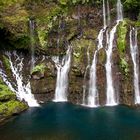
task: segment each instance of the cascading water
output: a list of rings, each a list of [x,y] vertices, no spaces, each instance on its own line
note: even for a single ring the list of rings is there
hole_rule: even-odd
[[[61,62],[55,62],[55,63],[57,70],[57,79],[56,83],[55,96],[53,101],[58,102],[63,102],[67,101],[68,84],[68,74],[70,69],[71,59],[71,46],[69,46],[65,56],[64,57]]]
[[[84,79],[83,92],[83,100],[82,104],[85,105],[86,105],[86,103],[85,99],[87,86],[86,81],[87,74],[90,67],[90,60],[89,47],[90,46],[89,44],[87,51],[87,56],[88,64],[86,68],[86,70],[84,75]]]
[[[113,42],[115,34],[118,24],[118,22],[113,28],[110,33],[110,35],[108,47],[106,51],[107,56],[107,60],[105,66],[106,70],[107,86],[107,92],[106,94],[107,98],[106,105],[111,105],[109,106],[115,105],[117,104],[115,94],[113,83],[112,76],[112,66],[111,68],[112,63],[111,58],[112,60],[112,54]]]
[[[116,105],[118,104],[118,100],[115,94],[113,81],[112,78],[112,60],[111,62],[112,56],[112,51],[114,43],[113,44],[115,36],[115,35],[117,28],[117,27],[119,24],[119,22],[123,20],[123,16],[122,12],[123,14],[122,10],[123,8],[120,0],[118,0],[117,3],[117,22],[115,26],[114,26],[110,32],[109,37],[108,43],[108,47],[106,51],[107,57],[106,65],[105,66],[106,70],[107,86],[106,97],[107,95],[106,105],[111,106]]]
[[[95,107],[99,106],[99,97],[97,88],[96,83],[97,83],[96,72],[97,58],[97,54],[100,49],[103,48],[103,36],[107,26],[106,19],[106,12],[105,5],[105,1],[103,0],[103,22],[104,24],[103,29],[100,30],[99,34],[97,40],[98,38],[98,43],[97,50],[95,51],[92,63],[90,70],[90,74],[89,87],[87,106],[91,107]]]
[[[31,44],[31,70],[30,70],[31,72],[34,67],[35,63],[35,38],[34,34],[35,26],[34,20],[29,20],[30,36]]]
[[[29,79],[27,80],[26,85],[23,81],[23,75],[22,77],[23,66],[23,60],[24,58],[19,56],[14,50],[13,54],[10,53],[12,52],[6,52],[6,56],[7,56],[9,61],[12,74],[15,80],[15,84],[14,82],[15,88],[13,85],[8,79],[8,78],[2,69],[0,70],[0,74],[3,79],[3,80],[12,91],[16,93],[17,98],[22,101],[23,100],[25,100],[30,107],[39,106],[39,105],[35,99],[31,92],[31,89]],[[12,55],[14,55],[15,62],[12,61]]]
[[[123,6],[121,2],[121,0],[117,0],[117,19],[118,21],[122,21],[123,19]]]
[[[105,1],[103,0],[103,17],[104,29],[107,27],[106,18],[106,10],[105,5]]]
[[[138,53],[137,35],[137,29],[132,28],[130,31],[130,50],[133,63],[134,67],[134,84],[135,98],[135,104],[140,104],[140,97],[139,82],[139,67],[138,60],[137,58],[139,54]]]
[[[107,23],[109,27],[111,19],[110,16],[110,12],[109,1],[107,0]]]
[[[88,103],[87,106],[92,107],[97,107],[99,104],[99,97],[97,88],[96,83],[97,79],[96,81],[96,71],[97,57],[97,53],[102,47],[103,49],[103,43],[102,45],[103,41],[103,37],[104,29],[103,29],[99,32],[98,39],[98,43],[97,50],[95,51],[92,63],[90,70],[90,74],[89,87],[88,99]]]

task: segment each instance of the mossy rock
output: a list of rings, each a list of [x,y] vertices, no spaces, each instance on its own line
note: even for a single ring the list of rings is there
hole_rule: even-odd
[[[45,32],[43,28],[41,28],[37,30],[39,40],[40,44],[43,49],[46,49],[47,42],[46,39],[48,35],[48,32],[46,30]]]
[[[5,85],[0,84],[0,101],[4,102],[2,101],[4,101],[16,99],[16,95]]]
[[[33,69],[31,73],[32,74],[38,73],[38,72],[43,74],[45,71],[46,66],[45,65],[43,62],[42,64],[36,65]]]
[[[5,117],[9,117],[15,114],[18,114],[28,108],[28,106],[24,103],[16,100],[12,100],[10,101],[9,101],[5,103],[0,104],[0,118]]]
[[[7,9],[7,8],[12,6],[16,4],[24,4],[22,3],[26,0],[7,0],[5,1],[0,1],[0,10],[2,10]]]
[[[48,7],[42,8],[40,10],[39,6],[34,12],[35,13],[33,13],[36,20],[37,26],[37,30],[36,28],[38,36],[40,45],[41,45],[42,49],[46,50],[47,49],[48,41],[48,36],[51,30],[55,28],[54,27],[59,23],[57,22],[59,17],[60,17],[65,14],[67,14],[67,8],[63,8],[59,6],[54,4],[51,4],[47,6]]]
[[[135,27],[140,27],[140,21],[137,21],[135,25],[137,26]]]
[[[103,48],[99,50],[98,55],[98,60],[100,64],[104,64],[106,60],[106,53],[104,48]]]
[[[118,34],[117,45],[120,56],[123,57],[125,53],[126,47],[126,42],[127,28],[127,23],[124,19],[124,21],[122,21],[118,27],[117,34]]]
[[[15,93],[12,92],[3,82],[1,78],[0,79],[0,102],[2,102],[11,100],[16,99],[16,97]]]
[[[129,69],[129,65],[125,58],[121,58],[120,60],[120,64],[119,65],[122,72],[126,79],[128,77]]]
[[[12,92],[3,82],[1,78],[0,79],[0,123],[4,120],[10,117],[15,114],[17,114],[23,111],[28,108],[27,104],[24,103],[17,100],[15,93]]]
[[[14,38],[18,38],[24,35],[27,35],[28,33],[28,23],[29,19],[28,18],[29,16],[26,10],[24,9],[22,9],[19,7],[20,8],[16,7],[17,8],[12,7],[12,11],[10,12],[9,10],[7,13],[5,12],[4,11],[5,15],[2,15],[1,21],[4,25],[6,29],[6,30],[12,34],[13,34],[12,39]]]
[[[3,55],[2,57],[4,66],[6,70],[11,70],[10,65],[9,59],[5,56]]]
[[[42,64],[39,64],[35,66],[31,72],[32,76],[33,79],[38,80],[42,78],[44,78],[45,70],[46,70],[46,66],[43,62]]]
[[[91,40],[83,39],[79,39],[81,40],[75,40],[72,42],[73,46],[73,49],[74,63],[78,64],[76,63],[83,63],[83,62],[87,57],[87,51],[89,47],[90,58],[92,58],[93,54],[94,50],[95,52],[96,47],[93,41]]]
[[[26,9],[19,4],[22,4],[23,0],[15,0],[19,3],[16,4],[14,0],[13,2],[14,3],[9,6],[6,6],[4,10],[1,12],[0,13],[1,18],[0,19],[1,25],[3,25],[1,29],[3,29],[5,33],[4,35],[5,37],[8,41],[11,47],[16,48],[25,48],[27,49],[30,43],[30,38],[28,33],[29,31],[28,25],[29,19],[29,15]]]
[[[83,32],[84,39],[85,38],[89,38],[94,40],[97,39],[98,34],[97,30],[86,27]]]

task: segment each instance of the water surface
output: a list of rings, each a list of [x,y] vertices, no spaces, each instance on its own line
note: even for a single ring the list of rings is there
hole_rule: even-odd
[[[140,140],[140,109],[132,109],[125,106],[106,107],[94,108],[94,109],[73,105],[69,103],[55,103],[51,102],[46,104],[39,108],[31,108],[25,112],[15,118],[11,120],[6,124],[0,127],[0,140]]]

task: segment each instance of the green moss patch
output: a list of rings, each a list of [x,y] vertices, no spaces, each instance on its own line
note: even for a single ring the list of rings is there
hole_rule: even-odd
[[[27,105],[21,102],[16,100],[11,100],[13,101],[9,101],[5,103],[0,104],[0,116],[6,117],[10,116],[14,114],[17,114],[28,108]]]
[[[0,102],[3,101],[3,102],[6,101],[12,100],[17,98],[16,97],[15,93],[12,92],[3,82],[1,78],[0,79]]]
[[[124,55],[126,47],[126,42],[127,28],[127,23],[124,19],[123,23],[122,21],[118,27],[117,33],[118,35],[117,44],[119,52],[119,54],[122,56],[120,57],[124,57]]]
[[[125,76],[127,77],[129,72],[129,65],[127,61],[126,62],[125,58],[121,58],[120,63],[120,68]]]
[[[16,97],[15,93],[12,92],[3,82],[1,78],[0,79],[0,122],[1,122],[6,119],[15,114],[17,114],[28,108],[28,106],[24,103],[17,100]]]
[[[11,68],[10,69],[10,64],[9,59],[5,56],[3,54],[3,63],[6,69],[6,70],[10,70]]]
[[[117,33],[118,37],[117,40],[117,44],[120,60],[120,64],[119,62],[120,68],[122,72],[125,76],[126,78],[128,75],[129,69],[129,65],[127,61],[126,60],[125,54],[126,54],[127,39],[126,38],[128,30],[128,22],[130,21],[125,20],[123,21],[122,21],[118,27]]]
[[[44,63],[43,63],[41,64],[40,64],[34,67],[31,73],[33,74],[38,72],[43,73],[45,72],[45,69],[46,67]]]
[[[5,85],[0,84],[0,101],[4,101],[16,99],[16,95]]]
[[[26,0],[1,0],[0,3],[0,10],[6,9],[7,8],[18,3],[19,4],[24,4],[22,3]]]

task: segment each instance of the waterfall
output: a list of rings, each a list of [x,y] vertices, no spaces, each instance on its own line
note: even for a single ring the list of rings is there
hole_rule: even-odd
[[[107,27],[106,18],[106,12],[105,5],[105,1],[103,0],[103,17],[104,29]]]
[[[96,72],[97,57],[97,53],[102,47],[103,49],[103,39],[104,29],[101,29],[100,31],[97,40],[98,38],[98,43],[97,50],[95,51],[92,63],[90,70],[90,74],[89,87],[88,99],[88,103],[87,106],[92,107],[97,107],[99,104],[99,97],[97,88],[96,83],[97,83]]]
[[[110,25],[110,12],[109,1],[107,0],[107,9],[106,11],[105,0],[103,0],[103,18],[104,28],[105,30],[107,26]],[[107,15],[106,13],[107,10]]]
[[[29,20],[30,36],[31,44],[31,68],[30,70],[31,72],[34,67],[35,61],[35,38],[34,34],[35,26],[34,20]]]
[[[110,16],[110,12],[109,1],[107,0],[107,22],[109,27],[111,19]]]
[[[88,106],[93,107],[99,106],[98,105],[99,103],[97,87],[96,86],[96,67],[97,57],[96,59],[97,55],[97,51],[96,49],[94,56],[92,64],[90,71],[90,75],[89,88],[88,104]]]
[[[135,104],[140,104],[140,97],[139,82],[139,68],[138,59],[137,59],[139,54],[138,53],[137,37],[137,29],[132,28],[130,31],[130,50],[133,63],[134,67],[134,84],[135,98]]]
[[[25,100],[30,107],[39,106],[39,105],[35,99],[31,92],[30,82],[29,79],[26,81],[26,85],[23,81],[23,75],[22,77],[23,68],[23,62],[24,58],[19,56],[14,50],[13,54],[10,53],[12,52],[6,52],[6,56],[7,56],[9,61],[12,74],[15,81],[15,82],[13,85],[8,79],[8,77],[1,68],[0,73],[0,74],[3,79],[3,80],[12,91],[16,93],[17,98],[22,101],[23,100]],[[12,55],[14,55],[14,57],[15,61],[11,61],[13,60]],[[14,85],[16,86],[13,86]]]
[[[92,63],[90,70],[90,75],[89,86],[87,106],[91,107],[95,107],[99,106],[99,97],[96,82],[97,84],[96,72],[97,58],[97,54],[100,49],[103,48],[103,37],[104,33],[106,30],[107,25],[106,20],[106,14],[105,1],[103,0],[103,22],[104,26],[103,24],[103,29],[101,29],[99,33],[97,38],[98,42],[97,50],[95,51]],[[108,10],[109,12],[109,9]]]
[[[114,87],[112,77],[112,63],[111,58],[112,60],[112,54],[113,44],[114,38],[118,24],[119,23],[117,23],[110,32],[110,35],[108,47],[106,51],[107,56],[107,60],[105,66],[106,70],[107,86],[107,92],[106,94],[107,98],[106,105],[111,105],[109,106],[113,105],[116,105],[117,103],[115,95]]]
[[[117,27],[119,24],[119,22],[123,20],[123,7],[120,0],[118,0],[117,3],[117,22],[115,26],[114,26],[110,32],[108,38],[107,36],[108,48],[106,50],[107,58],[105,66],[106,70],[107,87],[106,96],[107,96],[106,105],[110,106],[117,105],[118,103],[117,97],[116,97],[114,89],[114,85],[112,77],[112,60],[111,62],[112,56],[112,51],[114,43],[115,34],[117,29]]]
[[[121,2],[121,0],[117,0],[117,19],[118,21],[122,21],[123,19],[123,6]]]
[[[55,94],[54,101],[57,102],[63,102],[67,101],[68,84],[68,74],[70,69],[71,59],[71,46],[69,46],[65,56],[63,58],[61,62],[55,62],[55,63],[57,70],[57,76],[56,85]]]
[[[90,67],[90,60],[89,47],[90,46],[89,44],[87,51],[87,56],[88,64],[86,68],[85,74],[84,75],[84,79],[83,92],[83,100],[82,104],[85,105],[86,105],[85,97],[86,95],[86,86],[87,88],[86,80],[87,74]]]

